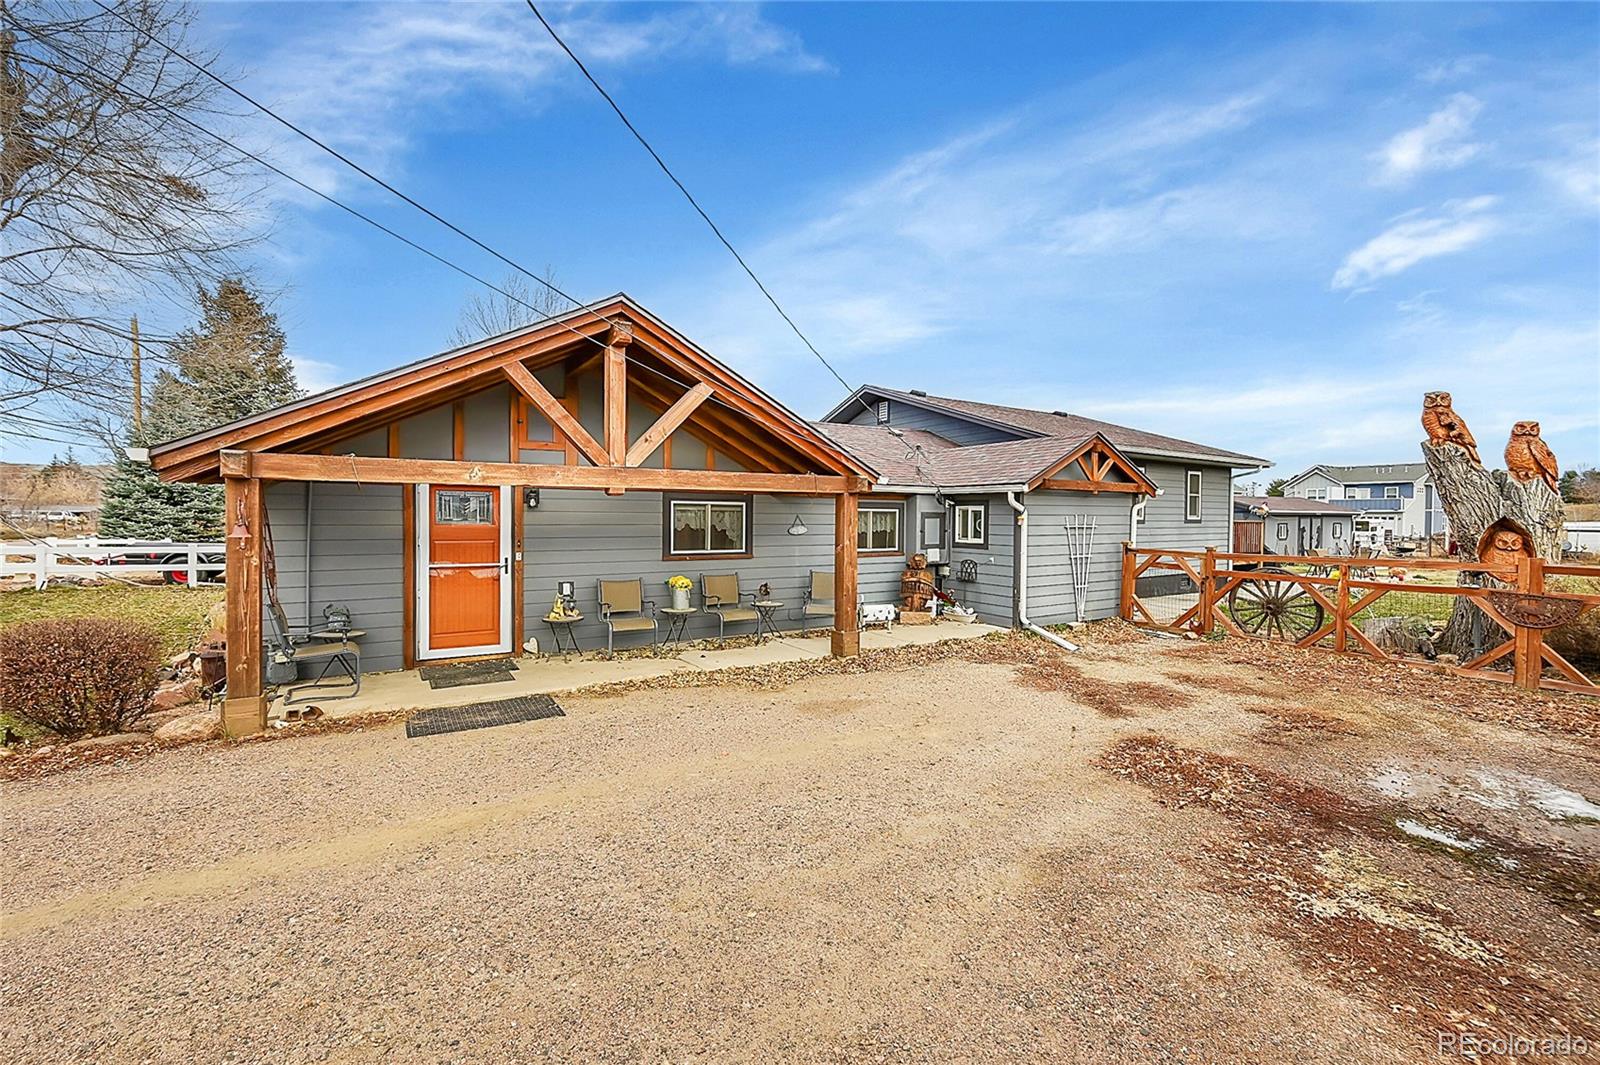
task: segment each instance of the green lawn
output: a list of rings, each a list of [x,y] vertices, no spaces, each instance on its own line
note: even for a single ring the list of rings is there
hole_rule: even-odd
[[[0,631],[28,620],[92,617],[131,620],[147,623],[156,629],[162,641],[163,655],[170,656],[193,647],[206,635],[206,617],[211,608],[223,600],[223,588],[190,589],[179,585],[129,585],[109,583],[100,585],[76,587],[53,587],[40,591],[28,589],[0,593]]]

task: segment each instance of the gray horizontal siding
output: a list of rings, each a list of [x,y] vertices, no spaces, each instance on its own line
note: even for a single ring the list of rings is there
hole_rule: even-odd
[[[980,498],[987,500],[989,542],[986,548],[965,547],[953,543],[953,524],[950,525],[952,571],[945,588],[960,602],[978,613],[981,621],[1010,628],[1014,621],[1013,575],[1014,515],[1002,494],[985,497],[960,497],[961,502],[975,501]],[[959,575],[962,559],[977,562],[976,581],[962,582]]]
[[[575,581],[579,607],[587,617],[574,631],[586,647],[604,646],[605,628],[597,616],[598,581],[642,577],[646,596],[663,608],[671,601],[666,578],[681,573],[697,583],[690,600],[698,607],[700,574],[739,573],[742,591],[754,593],[763,582],[770,583],[773,595],[787,604],[779,616],[780,628],[798,627],[803,594],[811,569],[833,569],[833,500],[755,495],[753,502],[751,559],[662,561],[662,494],[633,491],[619,497],[578,490],[545,490],[538,509],[527,514],[524,533],[524,605],[527,633],[548,644],[549,629],[539,620],[551,607],[558,581]],[[868,603],[896,600],[904,556],[862,558],[860,565],[859,588]],[[715,617],[695,616],[687,629],[690,637],[716,635]],[[808,530],[803,536],[792,536],[787,531],[798,514]],[[622,645],[644,641],[636,634],[620,639]],[[749,625],[740,625],[729,632],[749,631]]]
[[[309,581],[306,560],[306,484],[279,483],[268,487],[265,498],[273,537],[280,600],[292,624],[321,623],[323,606],[331,603],[349,606],[356,626],[367,633],[361,640],[364,669],[397,669],[403,665],[403,541],[400,487],[318,483],[310,485],[312,529]]]
[[[900,401],[889,400],[889,424],[901,429],[920,429],[935,433],[959,445],[973,445],[1021,439],[1027,434],[1008,432],[954,416],[929,410]],[[854,424],[871,425],[878,424],[875,403],[869,411],[856,403],[854,413],[848,420]]]
[[[1147,477],[1165,491],[1164,495],[1148,500],[1145,512],[1146,519],[1136,530],[1137,545],[1142,548],[1159,547],[1180,550],[1201,550],[1209,546],[1226,551],[1230,542],[1232,506],[1231,468],[1164,462],[1142,463]],[[1185,472],[1191,468],[1203,471],[1201,522],[1185,521]]]
[[[1119,608],[1122,544],[1127,535],[1132,497],[1123,493],[1035,492],[1025,496],[1029,526],[1028,607],[1029,619],[1038,624],[1055,624],[1076,620],[1092,620],[1116,615]],[[1095,518],[1084,617],[1077,619],[1074,585],[1066,527],[1067,519],[1080,515]]]

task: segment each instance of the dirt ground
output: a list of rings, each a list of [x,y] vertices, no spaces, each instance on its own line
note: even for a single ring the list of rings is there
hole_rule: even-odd
[[[993,1061],[1426,1061],[1464,1033],[1492,1057],[1508,1037],[1600,1043],[1600,701],[1540,696],[1306,651],[1147,639],[1111,626],[1075,657],[1020,636],[878,661],[851,672],[563,697],[566,717],[411,741],[396,722],[282,742],[200,745],[4,783],[0,1041],[10,1062]]]

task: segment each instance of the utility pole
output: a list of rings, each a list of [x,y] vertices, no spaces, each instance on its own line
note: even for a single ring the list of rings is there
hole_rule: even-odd
[[[135,433],[142,432],[142,373],[138,318],[135,314],[131,319],[130,330],[132,345],[131,363],[132,381],[132,425]]]

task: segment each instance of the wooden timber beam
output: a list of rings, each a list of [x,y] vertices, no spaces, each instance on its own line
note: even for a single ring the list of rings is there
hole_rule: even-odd
[[[1039,487],[1045,490],[1100,492],[1113,492],[1142,494],[1145,490],[1137,484],[1126,482],[1118,482],[1091,480],[1059,479],[1045,479]]]
[[[262,688],[262,547],[265,537],[266,514],[261,479],[252,471],[248,454],[231,464],[236,474],[225,477],[224,529],[228,530],[226,545],[226,695],[222,710],[222,725],[226,736],[235,737],[256,733],[266,729],[266,702]]]
[[[702,404],[693,422],[685,425],[685,429],[702,440],[707,446],[753,470],[768,469],[804,469],[806,460],[795,451],[781,451],[761,439],[731,414],[716,408],[715,404]],[[632,380],[632,387],[646,405],[664,413],[675,401],[660,381],[651,380],[649,374],[636,374]],[[696,424],[704,431],[695,433]]]
[[[636,468],[658,449],[662,443],[700,407],[713,393],[712,387],[702,382],[696,385],[671,405],[641,437],[627,449],[624,465]]]
[[[314,481],[374,484],[410,484],[423,483],[524,486],[605,490],[611,488],[653,491],[737,491],[746,493],[828,495],[870,490],[867,478],[810,473],[788,474],[598,466],[579,466],[362,457],[345,455],[223,452],[223,463],[246,461],[256,477],[274,481]]]
[[[858,611],[858,562],[859,496],[852,490],[835,497],[834,626],[830,644],[831,654],[836,657],[854,657],[860,654],[860,629]]]
[[[626,390],[627,386],[626,348],[633,338],[631,323],[622,322],[613,328],[607,337],[603,363],[604,383],[604,432],[606,449],[613,465],[623,465],[627,450]]]
[[[518,362],[504,364],[502,371],[511,384],[587,457],[598,465],[608,465],[612,462],[609,453],[548,390],[535,376]]]

